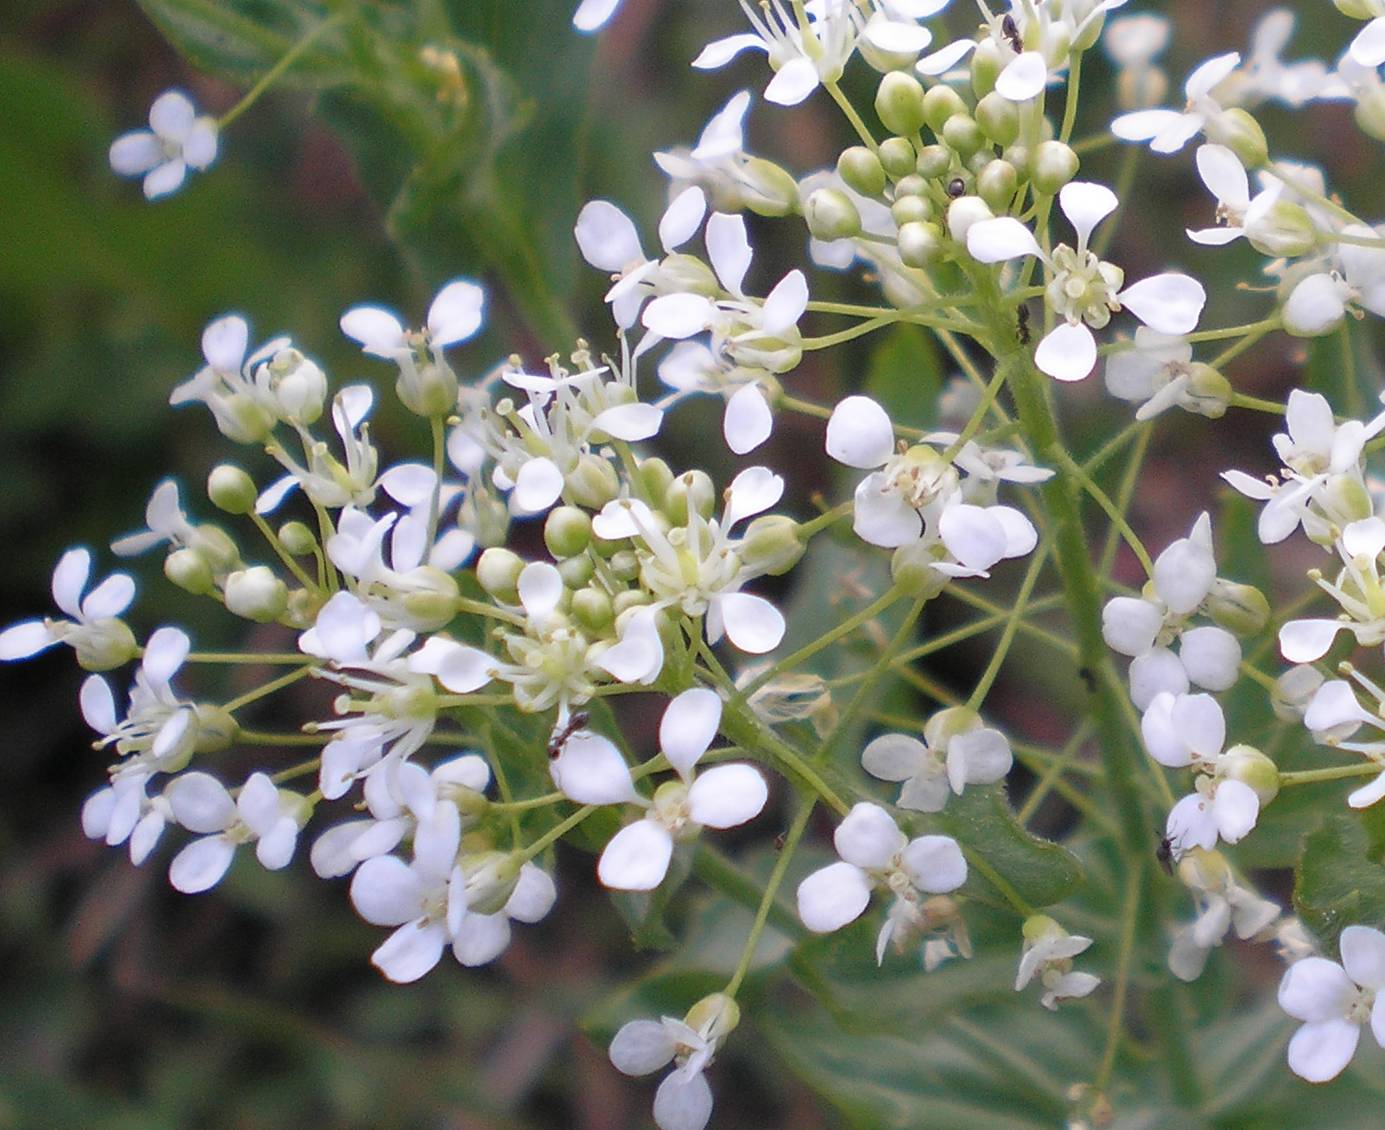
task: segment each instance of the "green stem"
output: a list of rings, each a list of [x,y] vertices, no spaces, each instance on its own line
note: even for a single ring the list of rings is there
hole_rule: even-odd
[[[435,481],[430,501],[425,556],[426,561],[436,541],[438,528],[443,480],[445,447],[444,420],[442,416],[433,416],[429,419],[432,444],[433,460],[432,465]]]
[[[238,102],[217,121],[218,131],[223,131],[256,102],[306,51],[324,32],[342,23],[346,13],[338,13],[317,24],[286,52],[272,68],[262,76]]]
[[[863,143],[874,152],[878,152],[878,144],[863,120],[840,89],[836,83],[823,83],[824,87],[832,98],[837,104]]]
[[[531,861],[598,810],[600,806],[588,805],[580,808],[547,832],[537,840],[517,854],[520,862]]]
[[[1133,960],[1141,891],[1143,867],[1130,869],[1125,904],[1123,908],[1121,937],[1110,1017],[1104,1053],[1094,1084],[1097,1092],[1104,1092],[1110,1080],[1123,1028],[1125,1005]]]
[[[853,327],[827,335],[803,338],[801,344],[804,351],[820,350],[844,343],[859,337],[864,336],[878,329],[897,323],[901,318],[897,314],[868,319],[859,323]]]
[[[1122,510],[1066,452],[1060,452],[1060,465],[1102,509],[1139,560],[1148,577],[1153,575],[1153,562],[1142,542],[1130,526]]]
[[[986,668],[966,704],[973,711],[979,710],[999,673],[1018,631],[1020,623],[1026,612],[1030,597],[1047,558],[1049,547],[1045,545],[1035,552],[1024,577],[1000,639]]]
[[[299,668],[276,678],[258,688],[247,692],[223,704],[222,708],[230,714],[239,709],[290,685],[309,674],[314,668],[312,664],[307,664]]]
[[[1380,774],[1385,767],[1373,761],[1362,764],[1356,764],[1311,770],[1280,772],[1278,779],[1279,786],[1283,787]]]
[[[286,567],[304,588],[316,592],[318,586],[288,552],[273,529],[269,525],[263,516],[251,509],[249,516],[254,524]]]

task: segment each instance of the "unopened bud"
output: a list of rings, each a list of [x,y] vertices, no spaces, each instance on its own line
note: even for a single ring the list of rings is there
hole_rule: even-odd
[[[556,566],[565,586],[570,589],[577,589],[587,584],[595,574],[595,565],[590,556],[584,554],[559,561]]]
[[[983,37],[972,54],[970,69],[971,84],[973,92],[977,98],[982,98],[993,91],[999,76],[1006,64],[1000,48],[991,37]]]
[[[925,743],[932,749],[944,750],[952,739],[960,734],[979,728],[982,724],[979,714],[973,709],[964,706],[945,708],[931,716],[926,723],[923,730]]]
[[[1285,300],[1282,313],[1284,330],[1291,335],[1305,338],[1324,336],[1334,331],[1342,323],[1346,310],[1345,304],[1352,290],[1337,274],[1318,271],[1299,279],[1292,287]]]
[[[1256,635],[1263,631],[1268,622],[1270,611],[1268,601],[1262,592],[1254,586],[1217,578],[1212,584],[1206,603],[1207,610],[1214,622],[1237,636],[1248,637]]]
[[[663,497],[674,478],[674,474],[668,464],[661,458],[653,457],[642,460],[639,464],[638,471],[647,496],[655,499]]]
[[[996,145],[1003,147],[1013,144],[1019,136],[1019,109],[1017,104],[993,91],[978,101],[975,113],[976,122],[986,137]]]
[[[1373,8],[1371,0],[1332,0],[1336,7],[1341,13],[1351,19],[1360,20],[1368,20],[1374,17],[1377,13]]]
[[[898,179],[911,173],[915,170],[916,154],[913,144],[907,139],[900,137],[891,137],[882,142],[878,150],[878,158],[884,171],[892,178]]]
[[[697,1002],[685,1016],[684,1022],[710,1042],[720,1044],[739,1025],[740,1011],[735,999],[723,993],[714,993]]]
[[[476,574],[478,582],[486,593],[502,603],[514,605],[519,603],[517,585],[519,576],[525,566],[523,559],[510,550],[502,547],[492,547],[482,553],[476,565]]]
[[[1296,258],[1313,250],[1317,244],[1317,230],[1307,212],[1301,205],[1289,201],[1279,200],[1246,233],[1247,240],[1258,252],[1273,257]]]
[[[240,554],[234,541],[223,529],[213,524],[205,523],[195,528],[187,546],[204,558],[214,574],[219,575],[226,573],[240,564]]]
[[[1208,118],[1205,129],[1208,139],[1231,149],[1247,169],[1256,169],[1268,161],[1268,144],[1263,129],[1249,112],[1237,106],[1212,115]]]
[[[943,140],[953,150],[965,157],[977,152],[985,143],[985,138],[976,121],[968,115],[955,115],[945,123],[942,133]]]
[[[866,197],[876,198],[882,195],[886,186],[886,174],[879,158],[870,149],[863,146],[853,146],[843,151],[837,162],[837,173],[850,188]]]
[[[799,196],[797,184],[793,176],[777,164],[760,157],[750,157],[738,170],[738,176],[746,193],[744,202],[747,209],[759,215],[770,217],[781,217],[796,211],[799,206]]]
[[[911,75],[897,70],[884,75],[878,87],[874,103],[877,114],[884,126],[894,135],[911,136],[920,130],[925,121],[925,97],[922,85]]]
[[[616,472],[610,461],[590,451],[580,457],[576,468],[565,477],[566,485],[574,501],[580,505],[592,510],[599,510],[607,503],[619,496],[620,483]]]
[[[230,747],[239,732],[239,725],[231,714],[218,705],[208,704],[199,704],[195,706],[196,720],[196,736],[193,751],[200,754],[218,753]]]
[[[1362,132],[1377,140],[1385,140],[1385,86],[1375,85],[1363,90],[1358,97],[1353,113],[1354,119]]]
[[[292,556],[306,556],[313,553],[317,546],[317,539],[309,527],[301,521],[293,520],[283,524],[276,534],[284,549]]]
[[[293,347],[279,350],[267,365],[270,387],[284,419],[303,425],[311,425],[322,415],[327,395],[327,380],[322,368]]]
[[[1002,159],[991,159],[983,168],[977,178],[977,193],[996,213],[1004,213],[1013,199],[1018,186],[1018,175],[1014,166]]]
[[[1373,513],[1372,500],[1367,490],[1356,476],[1351,474],[1336,474],[1328,477],[1322,496],[1325,506],[1345,524],[1371,517]]]
[[[503,545],[508,537],[511,516],[507,505],[502,499],[484,490],[477,490],[468,498],[458,514],[458,526],[474,535],[479,546],[486,547]]]
[[[437,631],[449,624],[456,614],[459,589],[456,580],[449,574],[433,566],[423,565],[408,571],[403,577],[403,583],[409,587],[401,603],[411,629],[420,632]]]
[[[1211,419],[1220,419],[1230,406],[1234,393],[1231,384],[1222,374],[1205,363],[1195,362],[1189,365],[1189,379],[1178,402],[1184,409]]]
[[[562,505],[550,511],[545,521],[544,530],[545,545],[554,558],[561,560],[583,554],[591,542],[591,519],[587,512],[576,507]]]
[[[240,617],[260,623],[274,622],[286,612],[289,592],[284,582],[267,566],[255,566],[231,572],[226,578],[224,597],[227,610]]]
[[[919,196],[905,195],[897,197],[891,206],[891,214],[897,227],[902,227],[908,224],[926,222],[933,219],[934,209],[931,201]]]
[[[810,233],[817,239],[827,242],[855,237],[861,230],[861,217],[855,205],[843,191],[830,188],[820,188],[811,193],[804,203],[804,217]]]
[[[248,514],[254,508],[257,496],[254,482],[244,470],[232,464],[223,464],[214,468],[209,474],[207,488],[208,497],[216,507],[232,515]]]
[[[1292,723],[1300,722],[1312,700],[1326,679],[1313,665],[1299,664],[1285,671],[1275,681],[1275,686],[1271,696],[1271,706],[1276,717],[1282,721]]]
[[[622,549],[613,554],[609,560],[609,570],[619,580],[623,582],[632,582],[638,577],[640,568],[639,556],[632,550]]]
[[[947,215],[948,231],[951,238],[958,243],[965,244],[967,233],[973,224],[994,218],[994,214],[984,200],[977,196],[961,196],[949,205]]]
[[[584,587],[576,590],[572,596],[571,613],[575,622],[586,631],[594,635],[605,635],[614,624],[614,610],[612,601],[609,595],[600,589]]]
[[[715,510],[717,495],[715,485],[706,471],[692,470],[677,476],[666,492],[664,502],[664,510],[673,526],[687,525],[690,503],[704,519],[711,517]]]
[[[895,549],[891,559],[891,576],[893,581],[901,590],[917,599],[931,599],[941,593],[947,585],[949,578],[932,567],[939,561],[938,554],[923,538]]]
[[[166,557],[163,566],[165,575],[173,584],[194,595],[206,595],[214,589],[214,577],[211,567],[203,556],[188,547],[175,550]]]
[[[806,546],[799,536],[799,523],[785,515],[761,515],[751,521],[747,527],[738,553],[744,565],[752,574],[783,575],[792,569],[804,555]]]
[[[898,250],[902,261],[907,267],[924,268],[936,262],[942,249],[943,237],[942,230],[937,224],[929,222],[911,222],[900,226],[897,236]]]
[[[226,437],[234,442],[249,444],[262,444],[268,438],[276,423],[272,415],[251,397],[241,394],[233,394],[220,400],[221,410],[214,415],[218,428]]]
[[[443,417],[456,410],[459,384],[455,373],[447,363],[425,359],[421,364],[416,363],[411,371],[402,369],[395,385],[396,394],[409,411],[426,418]]]
[[[612,602],[613,611],[617,620],[632,608],[644,606],[652,603],[652,595],[640,589],[629,589],[616,594]]]
[[[1049,140],[1039,144],[1034,150],[1030,165],[1031,178],[1037,191],[1045,195],[1054,195],[1076,175],[1081,162],[1071,147],[1059,141]]]
[[[940,82],[929,89],[923,98],[923,111],[925,120],[935,134],[941,135],[947,121],[955,115],[968,115],[968,108],[966,103],[954,88]]]
[[[85,670],[96,672],[111,670],[125,665],[139,653],[139,646],[130,628],[119,618],[106,618],[85,623],[82,630],[72,636],[77,663]]]
[[[493,851],[463,858],[461,863],[465,884],[467,908],[469,912],[485,915],[497,914],[502,910],[514,892],[523,862],[513,854]]]
[[[1225,778],[1239,781],[1251,787],[1259,798],[1261,809],[1275,798],[1279,790],[1279,772],[1274,762],[1260,751],[1248,745],[1239,744],[1224,752],[1218,761],[1218,774]]]
[[[934,144],[925,146],[919,150],[915,164],[916,173],[928,180],[935,180],[946,175],[951,167],[952,153],[943,145]]]

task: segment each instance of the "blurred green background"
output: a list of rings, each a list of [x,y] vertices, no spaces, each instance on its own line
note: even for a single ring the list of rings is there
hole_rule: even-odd
[[[201,410],[170,410],[168,391],[198,366],[201,326],[224,311],[246,313],[258,341],[286,331],[338,381],[386,377],[338,334],[338,315],[357,301],[381,301],[417,317],[438,284],[458,274],[484,279],[492,296],[487,334],[458,355],[477,374],[513,350],[535,363],[582,331],[609,349],[602,278],[579,262],[569,231],[583,200],[607,196],[636,216],[650,246],[665,187],[648,153],[690,139],[737,88],[764,85],[759,56],[708,78],[686,67],[705,41],[742,29],[730,0],[626,0],[617,22],[595,41],[570,31],[572,0],[468,0],[370,8],[382,32],[407,26],[414,42],[465,45],[466,76],[491,117],[426,102],[427,75],[407,74],[393,93],[368,97],[346,81],[315,97],[287,82],[227,132],[218,165],[154,206],[108,171],[105,149],[117,133],[139,126],[158,92],[180,85],[211,113],[228,109],[258,71],[231,58],[218,77],[179,58],[141,8],[128,0],[11,0],[0,36],[0,196],[6,221],[0,260],[0,491],[2,624],[48,609],[47,576],[64,547],[86,543],[109,571],[108,541],[140,526],[145,498],[171,472],[198,496],[207,469],[233,452]],[[301,859],[277,876],[241,864],[214,894],[183,899],[166,887],[166,851],[142,869],[81,835],[77,812],[104,772],[75,706],[80,674],[62,652],[2,672],[5,734],[0,803],[0,1127],[377,1126],[618,1128],[645,1124],[652,1087],[619,1078],[580,1023],[663,957],[631,950],[625,925],[594,888],[589,859],[560,852],[560,907],[542,928],[522,931],[496,968],[469,972],[448,962],[416,987],[387,986],[367,964],[380,933],[355,919],[341,883],[320,883]],[[836,1063],[833,1030],[778,1026],[734,1043],[713,1075],[721,1127],[885,1126],[882,1110],[929,1083],[936,1063],[874,1081],[885,1105],[851,1104],[857,1065]],[[1263,300],[1231,288],[1258,267],[1248,249],[1198,250],[1181,239],[1181,227],[1206,225],[1212,210],[1186,159],[1143,162],[1116,246],[1132,279],[1175,256],[1183,266],[1224,280],[1204,325],[1250,320]],[[1133,519],[1152,546],[1178,535],[1213,495],[1222,466],[1261,469],[1269,427],[1258,418],[1208,422],[1180,415],[1162,428]],[[828,402],[894,363],[893,394],[927,422],[923,393],[944,374],[926,344],[900,336],[815,356],[790,378],[795,394]],[[1302,130],[1276,108],[1262,115],[1277,152],[1330,163],[1334,181],[1365,216],[1381,214],[1380,148],[1354,134],[1342,107],[1315,107]],[[850,137],[826,98],[788,113],[756,101],[750,143],[801,175],[827,165]],[[1202,1],[1144,5],[1174,17],[1173,87],[1201,56],[1243,46],[1263,3]],[[162,580],[156,555],[132,566],[142,585],[133,620],[140,633],[176,620],[208,647],[239,636]],[[791,501],[803,513],[814,491],[843,489],[822,465],[819,429],[791,418],[779,428],[765,461],[793,471]],[[1002,683],[1003,722],[1034,739],[1061,734],[1072,692],[1026,676]],[[1229,374],[1240,391],[1281,396],[1303,355],[1279,339],[1245,355]],[[1079,446],[1090,448],[1127,416],[1091,382],[1066,396]],[[773,279],[805,258],[801,228],[754,220],[758,278]],[[684,407],[664,436],[671,462],[705,464],[716,406]],[[1292,53],[1333,57],[1352,30],[1326,3],[1310,0]],[[1223,1000],[1248,981],[1263,1005],[1278,971],[1261,953],[1240,952],[1244,978],[1209,982]],[[376,434],[387,453],[422,450],[419,422],[385,407]],[[1010,1125],[955,1115],[906,1113],[889,1125]],[[857,280],[817,274],[814,297],[870,295]],[[1100,128],[1106,77],[1088,74],[1094,97],[1078,135]],[[953,657],[933,674],[959,686],[982,653]],[[1280,1048],[1285,1027],[1273,1011],[1243,1022]],[[1120,151],[1095,153],[1083,175],[1112,182]],[[324,705],[310,691],[283,703],[285,725]],[[236,5],[290,36],[277,3]],[[1009,977],[1009,943],[972,981]],[[710,946],[720,919],[698,912],[686,924]],[[868,107],[872,73],[857,65],[847,86]],[[1327,1106],[1325,1126],[1354,1124],[1354,1114]],[[1045,1097],[1036,1109],[1048,1125],[1062,1100]],[[948,15],[959,34],[969,22],[961,0]],[[1046,829],[1060,832],[1068,814],[1053,807]]]

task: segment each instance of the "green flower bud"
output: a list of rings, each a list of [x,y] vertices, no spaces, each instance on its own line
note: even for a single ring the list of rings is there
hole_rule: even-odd
[[[719,1044],[739,1025],[740,1011],[735,999],[723,993],[714,993],[697,1002],[686,1015],[684,1021],[693,1030],[703,1034],[705,1038]]]
[[[214,468],[209,474],[207,488],[208,497],[215,506],[232,515],[244,515],[254,510],[257,494],[254,482],[244,470],[232,464],[223,464]]]
[[[311,555],[317,547],[317,539],[309,527],[301,521],[292,520],[283,524],[276,533],[283,548],[293,557]]]
[[[517,554],[503,547],[491,547],[482,553],[476,565],[476,574],[478,582],[486,593],[500,602],[513,605],[519,603],[517,584],[519,576],[526,564]]]
[[[1200,362],[1195,362],[1189,365],[1189,381],[1179,402],[1184,409],[1211,419],[1220,419],[1229,407],[1235,391],[1226,378],[1210,366]]]
[[[1369,88],[1362,92],[1357,101],[1353,113],[1354,119],[1362,132],[1376,140],[1385,140],[1385,87],[1377,85]]]
[[[978,44],[971,57],[970,72],[972,91],[978,99],[985,96],[993,91],[997,80],[1006,63],[999,47],[990,37],[984,37]]]
[[[326,375],[319,366],[296,349],[290,347],[278,351],[267,366],[270,388],[284,419],[310,426],[320,418],[324,409],[328,386]]]
[[[679,475],[670,486],[665,495],[663,508],[673,526],[685,526],[688,520],[690,502],[704,519],[711,517],[716,509],[717,493],[713,481],[705,471],[693,470]]]
[[[195,527],[189,546],[194,551],[203,557],[215,575],[221,575],[235,568],[241,563],[238,549],[234,541],[224,530],[214,524],[206,523]]]
[[[202,754],[218,753],[230,747],[239,732],[239,725],[232,715],[219,706],[211,704],[199,704],[195,706],[196,722],[196,734],[195,743],[191,752]]]
[[[455,615],[460,594],[456,580],[450,575],[432,566],[423,565],[410,570],[406,575],[412,591],[407,592],[402,602],[404,611],[415,631],[428,632],[439,630],[451,622]]]
[[[912,143],[903,137],[891,137],[882,142],[878,151],[878,158],[884,171],[892,178],[898,179],[913,172],[915,168],[916,154]]]
[[[614,615],[617,620],[625,613],[632,608],[645,606],[652,603],[653,597],[648,593],[639,589],[629,589],[616,594],[613,599],[612,604]]]
[[[592,533],[590,517],[587,512],[575,507],[562,505],[550,511],[545,521],[544,530],[545,545],[554,558],[561,560],[583,554],[591,542]]]
[[[123,666],[139,654],[139,646],[130,628],[121,620],[114,617],[87,622],[82,631],[75,635],[74,651],[78,663],[84,670],[98,672],[111,670]]]
[[[665,257],[660,267],[661,273],[667,278],[671,288],[681,292],[695,293],[710,297],[719,293],[719,283],[709,265],[696,257],[685,253],[676,252]]]
[[[804,217],[810,233],[816,238],[827,242],[854,237],[861,232],[861,217],[855,205],[843,191],[830,188],[820,188],[811,193],[804,203]]]
[[[565,477],[566,486],[575,502],[591,510],[599,510],[607,503],[618,497],[620,490],[619,478],[610,461],[590,452],[580,457],[576,468]]]
[[[674,480],[674,473],[664,460],[655,457],[642,460],[637,467],[648,498],[662,498]]]
[[[1025,941],[1031,943],[1036,943],[1048,938],[1065,936],[1066,932],[1056,920],[1047,915],[1035,914],[1026,918],[1022,925],[1022,936]]]
[[[456,374],[446,362],[438,363],[425,356],[420,364],[416,357],[413,372],[401,371],[395,387],[396,394],[407,409],[415,414],[427,418],[442,417],[456,411],[459,385]]]
[[[746,192],[744,203],[746,208],[756,214],[768,217],[782,217],[799,209],[799,196],[797,183],[792,175],[776,164],[761,157],[749,157],[737,172]]]
[[[573,618],[580,627],[590,634],[598,636],[607,634],[613,626],[615,616],[613,603],[609,595],[600,589],[584,587],[576,590],[573,595],[571,610]]]
[[[943,246],[943,232],[937,224],[929,222],[910,222],[900,226],[897,235],[897,243],[900,257],[906,266],[918,268],[925,268],[937,261]]]
[[[891,578],[903,591],[916,598],[931,599],[941,593],[948,583],[949,578],[932,567],[939,559],[936,552],[923,539],[895,549],[891,559]]]
[[[1009,162],[1016,170],[1021,183],[1027,182],[1030,174],[1032,151],[1026,146],[1019,144],[1011,144],[1004,149],[1002,155],[1003,159]]]
[[[1322,500],[1334,515],[1340,516],[1343,524],[1371,517],[1373,513],[1373,507],[1369,494],[1356,477],[1348,474],[1331,475],[1327,480]]]
[[[871,198],[879,198],[883,193],[887,182],[884,168],[875,153],[863,146],[853,146],[843,151],[837,162],[837,172],[846,185],[862,195]]]
[[[166,577],[175,585],[194,595],[206,595],[214,590],[214,576],[211,568],[204,557],[190,548],[180,548],[170,553],[165,559],[163,568]]]
[[[513,854],[496,851],[464,857],[460,862],[465,882],[467,910],[480,914],[496,914],[502,911],[515,889],[523,861]]]
[[[1341,13],[1351,19],[1360,20],[1370,20],[1377,14],[1373,9],[1371,0],[1333,0],[1336,7]]]
[[[1040,143],[1035,149],[1030,164],[1031,178],[1038,192],[1044,195],[1054,195],[1077,174],[1080,164],[1079,156],[1067,145],[1054,139]]]
[[[288,589],[284,582],[267,566],[254,566],[232,572],[226,577],[224,596],[227,610],[240,617],[260,623],[277,621],[286,612],[288,603]]]
[[[752,572],[780,576],[790,571],[802,557],[807,546],[799,537],[799,523],[784,515],[769,514],[756,517],[747,526],[742,544],[738,553],[743,562]]]
[[[977,193],[996,213],[1004,213],[1013,199],[1018,186],[1018,174],[1014,166],[1007,161],[999,159],[991,159],[977,176]]]
[[[1247,637],[1256,635],[1263,631],[1268,622],[1270,610],[1266,597],[1259,589],[1251,585],[1234,582],[1218,578],[1211,587],[1206,606],[1208,612],[1215,623],[1238,636]]]
[[[624,549],[618,551],[611,556],[609,564],[610,571],[619,580],[625,582],[632,582],[638,577],[640,568],[638,555],[632,550]]]
[[[896,200],[902,197],[911,196],[927,199],[930,187],[928,179],[916,173],[912,173],[901,178],[896,182],[894,195]]]
[[[1294,258],[1311,252],[1317,246],[1317,231],[1306,210],[1301,205],[1280,199],[1246,234],[1247,241],[1260,253],[1273,257]]]
[[[930,201],[920,196],[907,195],[898,197],[891,206],[891,214],[897,226],[902,227],[908,224],[921,223],[933,220],[934,208]]]
[[[1324,675],[1311,665],[1301,663],[1285,671],[1275,681],[1275,687],[1271,697],[1271,706],[1276,717],[1285,722],[1296,723],[1301,721],[1311,701],[1325,681]]]
[[[927,180],[934,180],[944,177],[952,166],[952,153],[943,145],[935,144],[926,146],[919,150],[915,166],[917,173]]]
[[[1273,761],[1260,751],[1248,745],[1239,744],[1224,752],[1218,762],[1219,775],[1225,778],[1240,781],[1252,788],[1259,799],[1262,809],[1274,799],[1279,790],[1279,772]]]
[[[943,141],[951,148],[965,157],[977,152],[986,142],[981,130],[975,119],[967,115],[955,115],[945,123],[942,132]]]
[[[878,87],[874,103],[877,114],[884,126],[894,135],[911,136],[920,130],[925,121],[925,97],[922,85],[910,74],[898,71],[885,74]]]
[[[484,489],[478,489],[473,492],[459,513],[457,519],[459,527],[472,531],[479,546],[486,547],[503,545],[507,541],[511,517],[505,501]]]
[[[565,586],[571,589],[579,588],[590,581],[595,572],[595,565],[590,556],[584,554],[562,560],[557,563],[557,568]]]
[[[1019,110],[1017,104],[993,91],[981,98],[977,105],[975,113],[976,122],[987,139],[997,145],[1003,147],[1013,144],[1019,136]]]
[[[923,111],[925,120],[935,134],[941,135],[946,122],[956,115],[969,115],[967,104],[956,90],[945,84],[939,83],[930,88],[923,97]]]
[[[1235,107],[1209,117],[1205,128],[1208,139],[1231,149],[1247,169],[1255,169],[1268,162],[1268,148],[1266,136],[1258,122],[1243,108]]]
[[[294,628],[306,629],[312,626],[324,602],[323,597],[315,591],[304,588],[297,588],[290,591],[287,611],[283,619]]]
[[[980,197],[971,195],[958,198],[949,205],[947,215],[948,233],[953,240],[960,244],[965,244],[967,232],[974,223],[994,218],[992,211]]]
[[[1185,885],[1194,889],[1206,891],[1222,889],[1232,878],[1231,870],[1224,856],[1218,851],[1193,847],[1182,853],[1178,867],[1178,877]]]
[[[277,422],[269,412],[251,397],[240,394],[234,394],[221,399],[222,410],[214,415],[220,432],[233,442],[260,445],[268,438]]]

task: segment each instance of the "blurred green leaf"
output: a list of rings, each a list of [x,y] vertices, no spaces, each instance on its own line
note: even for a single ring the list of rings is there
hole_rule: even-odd
[[[1296,874],[1295,905],[1304,922],[1329,950],[1335,950],[1340,932],[1349,925],[1385,926],[1385,867],[1380,864],[1380,841],[1369,832],[1362,817],[1348,812],[1338,812],[1328,817],[1318,829],[1307,837]]]

